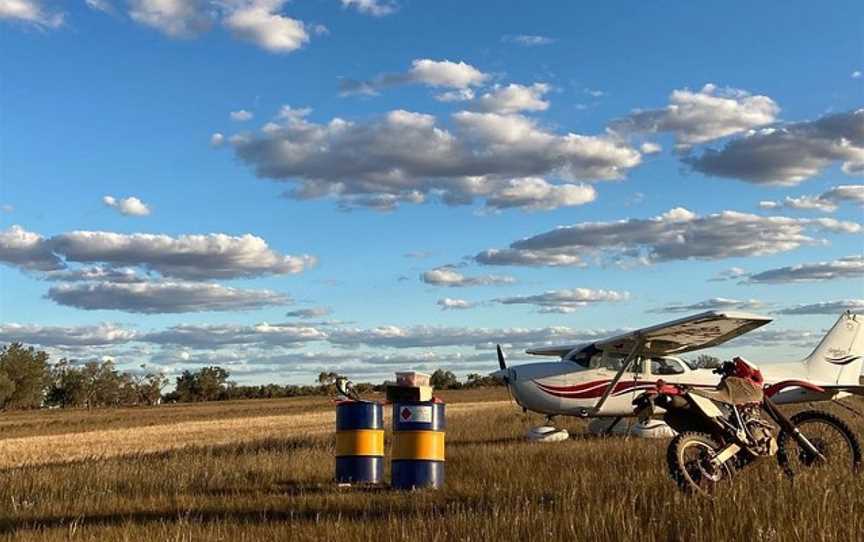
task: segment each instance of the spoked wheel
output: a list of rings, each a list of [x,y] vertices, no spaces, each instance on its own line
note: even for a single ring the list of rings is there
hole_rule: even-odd
[[[792,477],[805,473],[816,472],[827,474],[834,473],[841,476],[860,473],[862,466],[862,451],[858,438],[845,422],[833,415],[822,411],[804,411],[793,416],[790,420],[825,459],[816,456],[802,446],[791,433],[782,431],[778,437],[778,461],[786,474]]]
[[[667,451],[667,461],[671,476],[682,490],[688,493],[712,496],[717,485],[725,479],[731,478],[733,469],[727,464],[713,466],[712,461],[721,446],[706,434],[700,433],[686,432],[680,434],[672,440]]]

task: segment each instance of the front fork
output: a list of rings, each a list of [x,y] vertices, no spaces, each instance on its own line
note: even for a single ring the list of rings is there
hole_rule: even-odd
[[[790,434],[808,454],[823,461],[826,459],[825,457],[807,438],[779,409],[767,395],[763,401],[763,408],[783,430]]]

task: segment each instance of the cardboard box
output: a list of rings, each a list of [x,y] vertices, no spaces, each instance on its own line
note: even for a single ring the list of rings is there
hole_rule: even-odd
[[[396,385],[413,387],[414,386],[426,387],[430,386],[430,381],[431,377],[429,374],[413,371],[404,371],[402,372],[396,372]]]
[[[395,385],[392,383],[387,383],[386,388],[386,400],[392,402],[401,402],[406,401],[410,402],[431,401],[433,389],[431,386],[409,386]]]

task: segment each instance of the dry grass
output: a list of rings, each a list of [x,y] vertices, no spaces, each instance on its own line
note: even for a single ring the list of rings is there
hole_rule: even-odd
[[[262,403],[256,415],[256,402],[200,406],[199,417],[148,412],[148,424],[111,422],[102,427],[90,422],[86,433],[67,436],[86,451],[89,438],[106,433],[136,435],[141,448],[133,455],[11,468],[0,471],[0,534],[18,540],[224,540],[498,540],[519,539],[636,540],[860,540],[864,531],[864,480],[827,477],[791,483],[769,462],[745,472],[713,503],[680,495],[666,476],[664,461],[665,441],[580,438],[584,423],[573,419],[566,424],[577,437],[565,443],[543,445],[524,443],[520,435],[539,418],[525,418],[514,406],[501,402],[501,391],[449,394],[448,401],[469,400],[453,407],[449,415],[447,485],[442,491],[405,493],[380,490],[338,489],[330,481],[333,469],[330,404],[310,405],[301,400]],[[209,441],[192,447],[180,435],[198,438],[233,438],[228,444]],[[18,454],[33,455],[46,444],[36,436]],[[832,406],[862,434],[864,420]],[[175,429],[209,423],[198,434]],[[126,454],[130,449],[118,439],[118,453]],[[182,442],[185,448],[154,452]],[[219,408],[230,414],[217,422]],[[849,403],[862,411],[864,400]],[[497,403],[477,404],[483,398]]]

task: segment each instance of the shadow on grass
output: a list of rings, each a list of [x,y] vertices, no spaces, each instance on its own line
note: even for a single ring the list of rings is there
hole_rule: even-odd
[[[250,454],[266,452],[288,453],[300,450],[319,449],[329,448],[331,444],[328,438],[316,435],[307,438],[299,437],[294,437],[287,439],[269,438],[243,442],[207,446],[188,445],[172,449],[146,453],[135,453],[104,457],[91,457],[67,461],[59,461],[24,465],[4,468],[0,468],[0,474],[13,473],[29,469],[58,469],[102,462],[149,461],[157,461],[168,460],[187,455],[194,455],[198,456],[205,454],[214,458],[230,457],[239,454]]]
[[[312,509],[299,510],[281,509],[248,509],[230,510],[207,508],[196,510],[173,510],[78,514],[18,519],[0,518],[0,534],[6,535],[27,531],[68,528],[71,524],[81,527],[106,527],[132,525],[162,524],[176,522],[196,524],[221,523],[246,524],[259,524],[289,522],[295,523],[337,521],[360,522],[381,520],[395,517],[428,520],[444,518],[458,509],[463,511],[467,508],[478,514],[488,510],[492,505],[482,499],[470,499],[455,496],[446,499],[442,502],[428,502],[421,506],[409,499],[400,505],[388,504],[376,507],[372,506],[318,510]],[[377,493],[385,492],[388,488],[372,487],[351,489]]]

